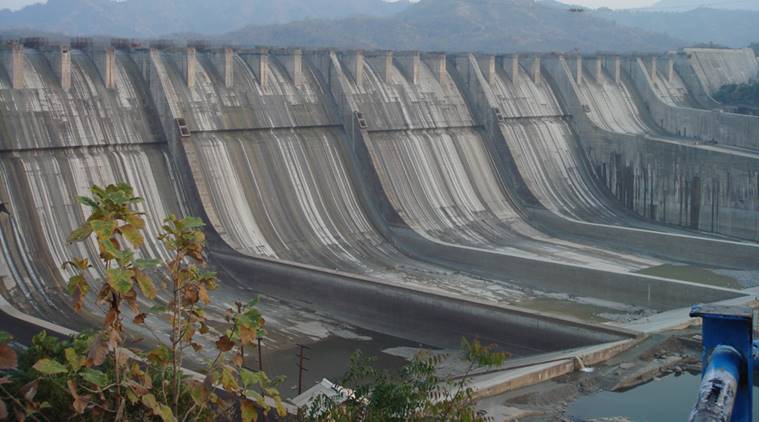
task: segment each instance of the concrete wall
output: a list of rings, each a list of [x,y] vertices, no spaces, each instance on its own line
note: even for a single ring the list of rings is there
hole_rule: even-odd
[[[683,51],[705,89],[707,93],[711,94],[716,91],[722,86],[728,84],[739,84],[746,83],[759,78],[759,64],[752,48],[731,49],[687,48]]]
[[[409,250],[424,251],[431,261],[444,265],[454,266],[487,277],[507,273],[518,279],[530,279],[529,287],[550,292],[562,292],[582,297],[593,297],[611,301],[660,310],[666,310],[687,307],[694,303],[709,302],[738,297],[742,294],[733,290],[712,288],[708,286],[628,273],[598,270],[548,261],[521,258],[517,256],[505,256],[496,252],[447,244],[441,242],[427,243],[418,242],[414,236],[405,237],[406,233],[402,230],[396,230],[396,235],[407,243]]]
[[[412,290],[399,286],[321,270],[274,261],[216,253],[212,257],[232,275],[248,282],[252,281],[262,293],[276,297],[287,297],[296,302],[301,302],[356,325],[380,332],[412,339],[427,344],[450,348],[458,348],[461,337],[478,338],[487,344],[494,343],[519,352],[532,354],[633,337],[635,334],[614,328],[574,322],[507,307],[461,299],[437,293]],[[530,344],[531,352],[519,348]],[[251,281],[251,268],[255,270]]]
[[[612,221],[618,221],[620,225],[599,224],[593,221],[589,223],[548,211],[537,202],[519,173],[510,148],[513,144],[503,130],[504,120],[499,121],[498,116],[500,112],[489,82],[478,69],[478,64],[471,55],[456,57],[457,81],[468,98],[470,106],[474,109],[486,128],[491,154],[498,163],[504,186],[515,187],[515,194],[523,199],[524,211],[529,221],[538,226],[544,231],[558,237],[589,242],[593,244],[601,242],[620,250],[629,250],[644,254],[650,254],[672,260],[734,268],[755,268],[759,249],[757,245],[716,240],[703,237],[669,233],[666,227],[639,229],[633,226],[641,223],[623,212],[619,212]],[[618,209],[619,205],[612,197],[608,197],[590,186],[585,194],[594,197],[598,208]],[[584,167],[585,161],[580,158],[581,163],[573,162],[565,153],[560,160],[565,166]],[[596,73],[604,66],[600,59],[595,61]],[[550,156],[544,156],[544,160],[551,160]],[[591,175],[589,184],[594,184]],[[612,67],[617,60],[612,60]]]
[[[658,126],[670,134],[700,141],[713,142],[724,145],[755,149],[759,149],[759,117],[728,113],[717,110],[708,111],[674,106],[662,102],[653,89],[650,75],[641,59],[633,59],[626,62],[626,69],[637,91],[641,96],[644,106]]]
[[[702,146],[694,146],[644,135],[627,135],[600,130],[591,123],[579,98],[567,64],[560,56],[544,60],[544,67],[550,75],[552,83],[561,96],[563,108],[572,116],[572,123],[597,176],[611,193],[627,208],[642,216],[661,222],[703,231],[720,233],[744,239],[756,240],[759,226],[755,210],[759,209],[756,160],[750,156],[743,156]]]
[[[426,239],[403,224],[389,224],[389,232],[396,245],[407,254],[418,259],[496,279],[507,274],[514,283],[535,289],[557,292],[562,291],[581,296],[588,296],[659,309],[670,309],[687,305],[692,301],[709,301],[721,298],[735,297],[736,293],[728,291],[715,291],[708,287],[688,285],[694,296],[683,296],[679,291],[686,285],[672,284],[667,280],[628,274],[602,271],[559,263],[521,257]],[[352,131],[353,168],[363,192],[372,191],[372,196],[361,195],[369,208],[373,208],[372,203],[380,203],[383,209],[392,210],[376,174],[367,163],[371,163],[366,152],[354,152],[366,150],[363,145],[372,134],[368,130]],[[481,88],[485,78],[480,74],[474,56],[457,56],[449,67],[456,69],[456,79],[475,79],[480,81],[462,85],[473,90],[471,104],[477,110],[483,108],[487,111],[479,115],[493,135],[500,134],[496,112],[487,102],[488,92]],[[332,92],[344,107],[356,107],[345,92],[345,79],[341,75],[339,62],[333,57],[333,67],[327,71],[333,80]],[[747,265],[745,256],[739,255],[733,259],[741,265]],[[606,233],[607,240],[622,233],[609,228],[616,233]],[[673,241],[683,247],[689,239],[678,239]],[[653,243],[657,239],[658,233],[644,241]],[[518,174],[513,174],[514,179],[505,183],[518,183]],[[347,119],[346,124],[355,129],[355,123]],[[710,252],[715,249],[715,244],[705,249]],[[384,222],[375,220],[379,226]],[[352,113],[342,113],[348,117]],[[588,232],[594,228],[587,227]],[[504,165],[502,169],[510,168]]]
[[[145,192],[156,218],[171,213],[198,215],[212,223],[209,232],[215,260],[240,282],[240,294],[247,294],[251,275],[262,293],[296,300],[348,323],[396,335],[405,335],[436,345],[452,346],[464,334],[520,348],[514,339],[544,351],[624,338],[630,333],[458,298],[421,288],[394,286],[380,280],[290,261],[243,256],[230,248],[222,232],[241,227],[238,220],[226,226],[218,214],[231,204],[214,198],[208,183],[225,184],[223,177],[241,178],[242,170],[220,175],[203,166],[201,153],[218,159],[211,149],[201,152],[197,146],[214,137],[252,148],[285,133],[283,145],[302,144],[300,169],[317,168],[314,145],[303,133],[317,132],[337,142],[340,156],[320,166],[337,174],[345,168],[345,183],[324,192],[357,192],[357,202],[346,220],[368,222],[346,242],[318,236],[319,244],[292,243],[293,256],[317,256],[318,263],[332,262],[318,254],[330,248],[362,249],[383,267],[421,266],[456,270],[457,280],[471,273],[494,280],[513,279],[524,287],[594,297],[663,309],[734,297],[736,292],[615,271],[606,271],[430,240],[411,230],[389,202],[366,145],[389,132],[459,130],[478,141],[483,133],[497,141],[488,148],[500,169],[510,168],[498,111],[493,108],[478,65],[468,56],[459,70],[472,99],[466,102],[446,75],[452,62],[438,56],[401,55],[378,71],[382,85],[390,80],[417,85],[408,89],[419,101],[396,97],[384,102],[364,93],[361,81],[353,87],[341,68],[346,59],[331,52],[308,52],[306,68],[295,51],[248,51],[222,54],[200,50],[106,50],[70,51],[71,87],[66,92],[65,59],[59,63],[34,50],[23,51],[23,87],[4,74],[0,86],[0,170],[7,185],[0,186],[0,199],[12,198],[11,205],[24,217],[23,224],[2,227],[3,235],[19,268],[27,267],[15,280],[26,283],[12,294],[21,301],[34,295],[57,273],[62,257],[69,255],[64,234],[85,217],[80,206],[70,203],[74,194],[84,194],[88,185],[125,179]],[[495,182],[493,191],[503,195],[522,191],[509,200],[534,205],[516,170],[502,180],[513,189],[503,193]],[[268,163],[262,153],[257,163],[237,155],[228,160],[258,171]],[[281,200],[290,210],[301,209],[307,199],[293,194]],[[68,297],[59,294],[38,300],[59,309]],[[3,57],[3,68],[19,68],[18,61],[11,52]],[[269,218],[293,224],[305,221],[285,213]],[[281,222],[268,234],[274,238],[290,227]],[[160,220],[150,220],[151,238],[160,228]],[[589,155],[603,149],[604,139],[597,139]],[[156,256],[167,253],[159,243],[150,246]],[[326,217],[337,217],[345,208],[332,207]],[[94,113],[79,113],[81,104],[93,107]],[[354,259],[355,268],[377,263]],[[306,197],[318,188],[309,186],[300,191]],[[388,64],[389,55],[368,58]],[[493,59],[487,58],[487,70],[493,78]],[[267,182],[285,175],[273,170]],[[262,214],[260,202],[246,205]],[[43,263],[28,263],[30,256],[39,257]],[[185,119],[185,133],[180,131],[180,119]],[[533,68],[533,77],[539,77],[540,66]],[[431,95],[426,84],[438,91]]]
[[[688,60],[686,52],[679,52],[675,55],[674,66],[675,70],[684,83],[690,95],[694,100],[698,107],[709,110],[719,108],[721,104],[714,100],[710,92],[707,92],[706,88]]]

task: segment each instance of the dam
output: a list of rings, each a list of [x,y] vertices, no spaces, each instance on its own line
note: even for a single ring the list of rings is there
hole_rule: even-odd
[[[73,313],[61,264],[76,255],[98,262],[95,242],[70,245],[65,239],[88,215],[75,199],[95,184],[128,182],[145,201],[140,210],[148,216],[144,254],[162,259],[170,255],[156,239],[164,215],[196,215],[206,220],[210,262],[223,284],[214,293],[223,306],[241,298],[261,297],[261,310],[267,319],[266,354],[273,356],[303,343],[317,345],[325,339],[382,336],[439,349],[455,349],[461,337],[480,338],[522,359],[638,338],[635,321],[703,303],[750,298],[752,283],[716,286],[646,271],[662,266],[698,267],[747,277],[759,270],[759,118],[724,111],[709,95],[723,83],[759,78],[753,51],[689,49],[663,56],[490,55],[411,52],[208,47],[202,44],[157,43],[147,46],[74,42],[59,47],[21,39],[0,48],[0,199],[9,213],[0,215],[0,309],[10,316],[76,330],[91,326],[99,310],[92,299],[82,314]]]

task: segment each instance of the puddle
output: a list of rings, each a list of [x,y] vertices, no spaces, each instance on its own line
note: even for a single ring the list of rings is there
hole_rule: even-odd
[[[700,376],[687,374],[679,376],[669,376],[622,393],[603,392],[588,396],[582,397],[570,405],[567,414],[574,422],[600,418],[623,417],[636,422],[658,422],[687,421],[697,397],[698,386],[700,382]],[[759,414],[759,388],[753,388],[753,395],[754,414]]]

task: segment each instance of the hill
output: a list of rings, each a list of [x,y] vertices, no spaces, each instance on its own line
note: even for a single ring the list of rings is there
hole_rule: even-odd
[[[249,26],[221,37],[228,42],[282,46],[328,46],[344,48],[415,49],[423,50],[500,52],[519,51],[568,51],[576,49],[583,51],[662,51],[680,46],[684,43],[668,36],[620,25],[608,20],[586,13],[571,13],[565,8],[532,0],[423,0],[395,15],[382,18],[358,17],[334,20],[308,20],[279,25]]]
[[[337,18],[360,15],[375,16],[386,16],[397,13],[409,5],[408,0],[391,3],[380,0],[175,0],[48,0],[47,3],[28,6],[18,11],[0,10],[0,26],[3,30],[28,29],[62,33],[72,35],[90,35],[105,34],[124,37],[154,37],[170,33],[189,32],[210,34],[220,33],[251,24],[261,25],[282,23],[311,18]]]

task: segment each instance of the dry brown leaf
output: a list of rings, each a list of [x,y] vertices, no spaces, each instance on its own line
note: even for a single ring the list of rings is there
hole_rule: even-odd
[[[0,369],[7,370],[16,369],[18,364],[16,352],[9,345],[5,344],[0,344]]]

